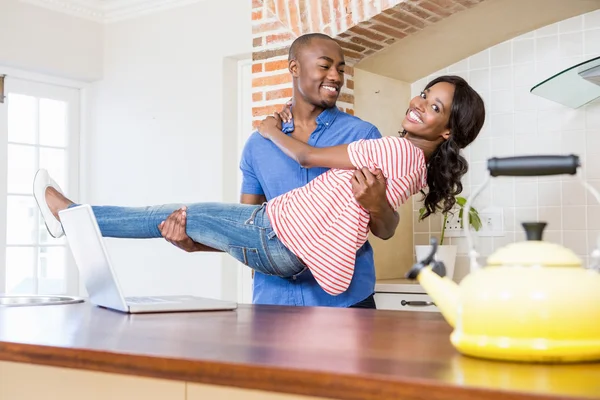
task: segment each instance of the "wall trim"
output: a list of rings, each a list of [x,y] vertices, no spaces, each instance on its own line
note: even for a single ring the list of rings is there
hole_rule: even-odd
[[[55,11],[101,23],[111,23],[133,18],[143,15],[200,2],[205,0],[110,0],[106,1],[98,0],[20,0],[20,1]]]
[[[57,77],[40,73],[29,71],[7,66],[0,64],[0,74],[6,75],[7,78],[13,77],[16,78],[45,84],[49,84],[73,88],[82,89],[89,87],[91,83],[75,80]]]

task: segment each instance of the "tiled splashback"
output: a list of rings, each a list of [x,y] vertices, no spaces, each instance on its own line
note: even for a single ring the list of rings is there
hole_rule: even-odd
[[[579,109],[568,108],[529,93],[531,87],[565,68],[593,57],[600,55],[600,10],[541,28],[485,50],[414,83],[411,88],[413,95],[417,95],[429,80],[441,74],[454,74],[464,77],[482,96],[486,105],[486,123],[478,138],[464,153],[470,164],[470,170],[463,180],[466,195],[482,184],[487,174],[486,162],[489,157],[537,154],[577,154],[582,159],[582,175],[595,187],[600,190],[600,98]],[[483,257],[508,243],[525,239],[520,223],[526,221],[544,221],[548,223],[544,239],[565,245],[584,258],[586,264],[600,231],[600,205],[586,192],[576,178],[571,176],[557,176],[534,178],[517,178],[503,177],[493,178],[477,200],[475,206],[480,210],[490,207],[502,207],[504,219],[504,237],[480,237],[476,239],[477,249]],[[441,229],[441,219],[437,216],[418,223],[419,196],[413,198],[415,244],[427,244],[431,235],[439,236]],[[462,238],[447,238],[446,244],[457,244],[459,253],[454,278],[458,281],[468,273],[466,254],[466,239]]]

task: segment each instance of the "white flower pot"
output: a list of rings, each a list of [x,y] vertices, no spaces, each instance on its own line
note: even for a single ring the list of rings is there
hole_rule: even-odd
[[[443,262],[445,266],[446,270],[446,276],[451,279],[453,278],[457,251],[457,245],[442,245],[437,247],[436,255],[435,256],[435,260]],[[421,261],[425,259],[429,254],[431,250],[431,245],[415,245],[415,253],[417,261]]]

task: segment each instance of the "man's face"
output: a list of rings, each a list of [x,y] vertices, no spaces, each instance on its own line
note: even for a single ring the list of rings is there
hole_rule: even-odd
[[[341,89],[344,84],[344,70],[345,64],[343,52],[340,46],[332,40],[315,38],[307,45],[300,50],[297,59],[290,62],[290,70],[297,83],[296,89],[302,98],[309,103],[315,106],[326,108],[334,107],[338,98]]]

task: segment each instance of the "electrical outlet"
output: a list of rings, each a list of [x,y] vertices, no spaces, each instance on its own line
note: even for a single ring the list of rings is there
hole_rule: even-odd
[[[464,236],[464,229],[461,223],[461,218],[459,218],[459,210],[452,210],[451,213],[448,213],[448,217],[446,221],[445,228],[445,237],[459,237]],[[443,223],[443,218],[442,221]]]
[[[482,210],[479,213],[480,218],[482,223],[482,227],[477,233],[479,236],[496,237],[504,236],[503,221],[503,208],[494,208],[490,207]]]
[[[476,232],[471,227],[472,234],[475,235],[485,237],[495,237],[504,236],[503,223],[503,209],[490,207],[479,211],[479,216],[483,225],[480,230]],[[459,218],[459,211],[455,209],[454,214],[449,214],[446,223],[445,237],[464,237],[464,228],[462,224],[461,218]]]

